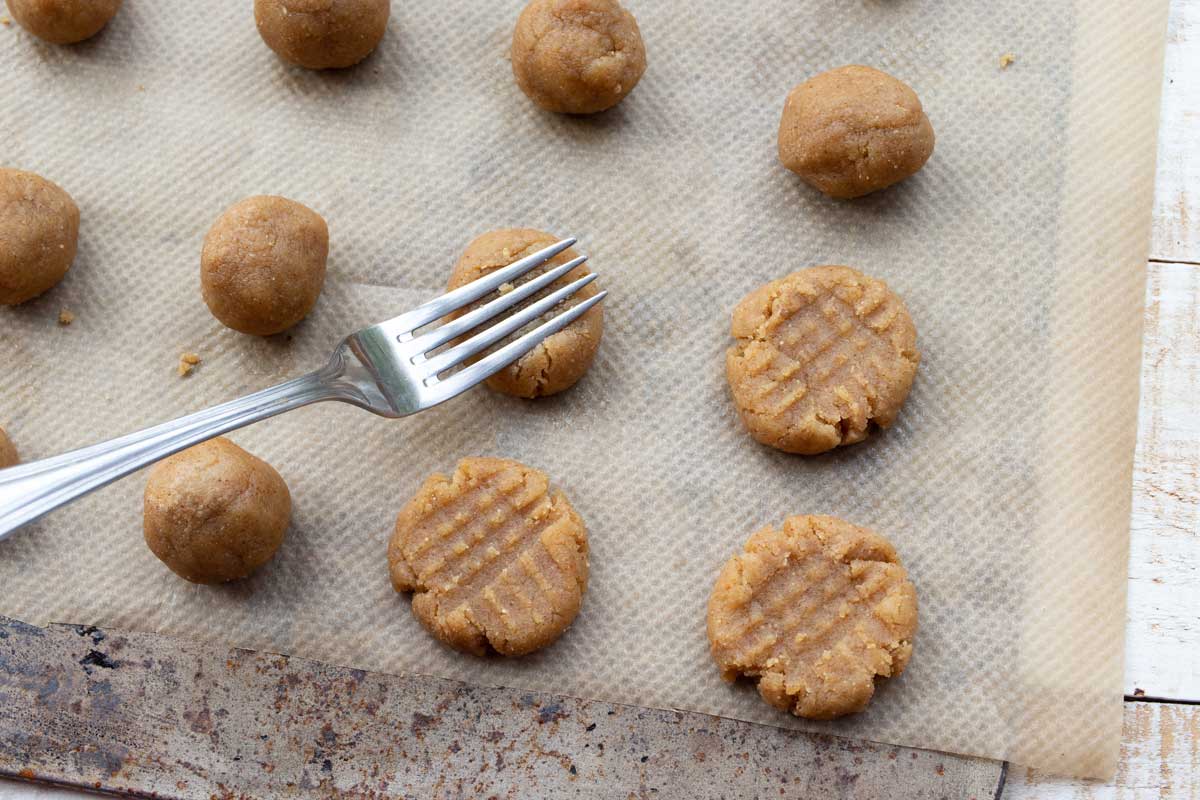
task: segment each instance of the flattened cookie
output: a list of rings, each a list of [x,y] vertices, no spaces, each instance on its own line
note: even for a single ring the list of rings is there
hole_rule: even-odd
[[[436,638],[456,649],[484,656],[490,649],[507,656],[524,655],[552,643],[568,628],[580,609],[588,575],[588,543],[585,525],[561,491],[551,489],[546,474],[509,459],[467,458],[460,461],[452,477],[435,473],[400,511],[387,553],[392,584],[397,592],[413,592],[412,612]]]
[[[871,425],[890,427],[910,390],[919,361],[915,327],[903,301],[882,282],[844,266],[821,266],[805,269],[760,287],[742,300],[734,310],[731,331],[737,343],[727,351],[726,372],[732,395],[743,421],[755,440],[790,453],[814,454],[866,439]]]
[[[598,349],[603,329],[603,308],[598,304],[562,330],[549,336],[537,347],[486,380],[486,385],[495,391],[523,398],[535,398],[555,394],[571,387],[582,378],[590,366]],[[482,234],[469,244],[452,272],[448,285],[450,291],[556,243],[561,238],[535,229],[501,229]],[[600,292],[594,281],[517,333],[523,333]],[[514,312],[545,295],[589,274],[586,265],[580,265],[541,292],[514,308]],[[515,285],[532,279],[544,272],[579,257],[576,251],[568,249],[522,277]],[[493,295],[484,297],[479,304],[494,299]]]
[[[746,676],[758,678],[758,691],[769,704],[809,719],[829,719],[863,710],[873,695],[875,676],[898,676],[908,663],[917,626],[917,595],[891,544],[876,533],[830,516],[792,516],[779,529],[767,526],[750,536],[744,552],[731,559],[721,571],[708,603],[707,628],[712,654],[726,681]]]

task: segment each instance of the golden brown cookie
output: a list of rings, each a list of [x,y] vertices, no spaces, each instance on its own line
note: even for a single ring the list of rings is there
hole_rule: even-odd
[[[270,560],[282,542],[289,523],[292,502],[286,483],[270,465],[222,437],[192,447],[156,464],[150,472],[144,496],[144,537],[151,551],[175,573],[192,582],[210,584],[244,578]]]
[[[899,676],[908,662],[917,625],[917,596],[891,544],[876,533],[830,516],[792,516],[779,528],[768,526],[751,535],[743,552],[726,563],[717,580],[708,605],[707,628],[712,654],[726,681],[746,676],[757,679],[759,692],[771,705],[810,719],[828,719],[863,710],[873,695],[875,676]]]
[[[588,577],[588,543],[585,525],[561,491],[551,489],[546,474],[509,459],[467,458],[460,461],[452,477],[434,474],[400,512],[387,553],[392,584],[397,592],[413,592],[412,612],[436,638],[456,649],[482,656],[491,650],[506,656],[524,655],[552,643],[568,628],[580,609]]]
[[[905,83],[881,71],[865,66],[852,65],[824,72],[795,87],[786,98],[778,135],[779,158],[785,166],[818,190],[834,198],[845,199],[861,196],[890,186],[918,172],[932,154],[935,142],[934,131],[915,92]]]
[[[511,52],[511,64],[515,78],[522,91],[539,106],[549,111],[574,114],[590,114],[610,108],[622,100],[639,81],[646,67],[646,53],[635,18],[615,0],[532,0],[521,13],[514,30]]]
[[[7,435],[3,428],[0,428],[0,468],[13,466],[19,463],[19,459],[17,451],[11,440]]]
[[[539,345],[512,364],[487,379],[486,384],[493,390],[518,397],[531,398],[546,396],[565,390],[581,379],[591,365],[601,340],[603,328],[603,308],[598,304],[562,330],[548,337]],[[547,233],[531,229],[502,229],[482,234],[469,244],[451,274],[447,289],[455,289],[557,242],[559,238]],[[600,292],[594,281],[529,325],[517,332],[517,336]],[[524,276],[513,285],[518,285],[579,256],[573,249],[568,249]],[[515,307],[514,311],[571,282],[589,274],[586,265],[580,265],[528,301]],[[481,299],[480,304],[496,298],[495,294]],[[512,285],[505,285],[500,291],[511,291]],[[478,303],[455,316],[477,307]]]
[[[226,326],[246,334],[265,336],[281,332],[300,322],[315,306],[325,280],[329,238],[326,222],[320,215],[300,203],[278,196],[254,196],[241,201],[228,209],[217,220],[205,237],[201,258],[201,285],[203,298],[213,315]]]
[[[811,455],[866,439],[871,426],[890,427],[909,393],[919,361],[915,327],[902,300],[882,282],[844,266],[821,266],[805,269],[760,287],[742,300],[734,310],[731,331],[737,343],[727,351],[726,371],[733,398],[747,429],[756,440],[787,452]]]
[[[7,0],[7,5],[14,19],[29,32],[46,41],[57,44],[70,44],[85,40],[97,34],[121,9],[122,0]]]
[[[390,0],[255,0],[254,7],[256,25],[263,41],[278,55],[287,62],[310,69],[344,68],[359,63],[373,51],[384,36],[390,13]]]
[[[0,167],[0,305],[14,305],[33,299],[56,285],[70,269],[76,254],[80,217],[79,209],[68,193],[55,184],[33,173]]]

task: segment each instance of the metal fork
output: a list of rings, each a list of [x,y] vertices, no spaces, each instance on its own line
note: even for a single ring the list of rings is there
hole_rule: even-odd
[[[558,289],[466,339],[438,351],[513,306],[541,291],[586,261],[585,255],[553,268],[453,320],[425,332],[419,330],[540,266],[577,242],[568,238],[385,322],[358,331],[341,341],[325,367],[263,391],[148,429],[51,458],[0,470],[0,541],[21,526],[85,494],[188,447],[227,432],[311,403],[335,400],[349,403],[391,419],[422,411],[458,395],[508,365],[588,311],[607,295],[601,291],[461,369],[451,370],[541,317],[597,277],[590,274]]]

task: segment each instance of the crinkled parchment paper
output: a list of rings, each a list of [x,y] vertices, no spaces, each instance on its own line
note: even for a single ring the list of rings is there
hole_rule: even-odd
[[[276,560],[250,580],[217,588],[188,585],[166,570],[142,544],[140,475],[54,514],[0,545],[0,612],[33,622],[69,621],[193,636],[379,670],[408,671],[648,705],[692,709],[783,726],[799,724],[762,703],[752,687],[723,685],[707,654],[704,603],[719,566],[758,527],[796,513],[832,513],[883,532],[895,542],[919,589],[922,626],[905,676],[883,684],[866,714],[808,729],[1013,760],[1080,775],[1110,774],[1118,752],[1127,527],[1165,2],[1018,0],[1001,4],[900,0],[632,1],[649,49],[649,72],[625,104],[606,114],[581,120],[540,113],[515,87],[505,55],[519,2],[396,3],[383,47],[358,69],[321,75],[285,67],[258,39],[248,2],[130,2],[107,32],[76,48],[45,46],[15,26],[0,29],[0,163],[41,172],[71,191],[83,211],[79,258],[64,284],[34,303],[0,311],[0,417],[26,458],[43,457],[238,396],[319,365],[341,335],[399,312],[441,290],[458,252],[481,230],[520,224],[578,237],[610,292],[602,351],[587,379],[563,397],[523,403],[481,389],[418,417],[388,422],[347,406],[311,407],[237,433],[234,439],[277,465],[295,495],[294,525]],[[474,453],[509,456],[543,468],[565,489],[590,526],[593,580],[576,625],[554,646],[525,660],[478,660],[438,646],[389,587],[384,552],[395,513],[426,475]],[[722,377],[730,309],[753,286],[807,265],[845,262],[885,279],[908,300],[925,358],[899,424],[866,443],[817,458],[791,457],[754,444],[738,423]],[[935,156],[914,180],[857,202],[829,202],[776,163],[776,125],[786,91],[816,71],[854,62],[878,66],[913,84],[939,135]],[[315,313],[289,335],[260,340],[221,328],[199,299],[198,262],[203,233],[225,206],[251,193],[280,193],[311,205],[330,221],[330,278]],[[181,351],[204,358],[192,378],[175,375]],[[62,306],[78,315],[69,328],[55,324]]]

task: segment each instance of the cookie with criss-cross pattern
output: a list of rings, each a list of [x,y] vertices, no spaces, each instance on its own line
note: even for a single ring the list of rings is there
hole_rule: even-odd
[[[453,475],[433,474],[399,513],[387,553],[391,580],[396,592],[413,593],[412,612],[433,636],[456,649],[481,656],[491,651],[508,656],[520,656],[549,645],[567,629],[580,609],[588,577],[588,541],[584,523],[562,492],[551,488],[546,474],[512,460],[492,458],[467,458],[460,461]]]
[[[724,679],[732,681],[741,676],[757,678],[760,695],[773,706],[810,719],[829,719],[863,710],[873,695],[876,676],[895,677],[903,671],[911,656],[917,625],[917,596],[892,545],[879,534],[830,516],[792,516],[779,527],[767,526],[752,535],[741,552],[722,569],[710,597],[706,624],[712,653]]]
[[[883,283],[846,266],[821,266],[805,269],[760,287],[741,301],[733,312],[732,333],[737,342],[727,351],[726,372],[734,401],[749,432],[758,441],[790,453],[813,454],[866,439],[872,426],[887,427],[893,423],[911,388],[919,361],[915,327],[904,302]]]

